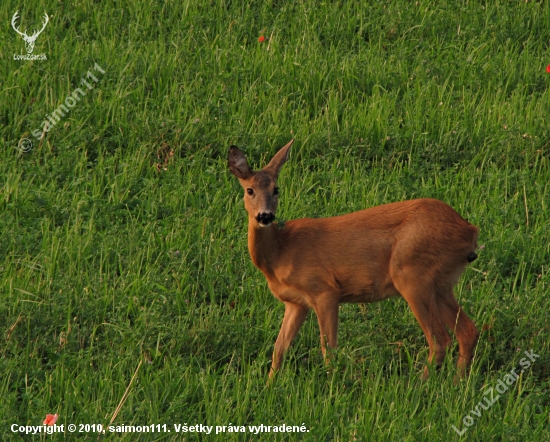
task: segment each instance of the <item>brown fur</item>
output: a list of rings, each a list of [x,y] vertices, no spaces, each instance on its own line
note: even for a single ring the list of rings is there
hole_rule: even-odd
[[[231,147],[228,160],[230,169],[245,189],[245,207],[249,215],[248,246],[253,263],[263,272],[274,295],[285,304],[285,316],[275,345],[270,376],[280,368],[284,354],[306,318],[309,309],[314,309],[319,322],[323,354],[326,359],[326,346],[337,348],[338,304],[345,302],[373,302],[400,295],[406,300],[424,332],[429,345],[429,362],[440,365],[451,342],[447,327],[456,334],[459,346],[458,366],[462,376],[471,358],[479,334],[475,326],[454,299],[453,289],[468,263],[468,255],[477,248],[478,229],[466,221],[449,205],[434,199],[419,199],[387,204],[341,216],[318,219],[305,218],[286,222],[282,229],[275,223],[262,227],[256,216],[261,213],[275,213],[278,199],[275,190],[278,174],[287,157],[292,141],[282,148],[262,171],[255,172],[250,169],[243,153],[237,147]],[[249,195],[247,189],[252,189],[254,195]],[[423,377],[429,374],[426,366]]]

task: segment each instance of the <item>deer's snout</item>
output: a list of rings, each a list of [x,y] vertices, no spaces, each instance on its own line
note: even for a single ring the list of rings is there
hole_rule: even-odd
[[[256,220],[262,225],[267,226],[273,222],[275,218],[275,215],[271,212],[261,212],[263,213],[259,213],[256,217]]]

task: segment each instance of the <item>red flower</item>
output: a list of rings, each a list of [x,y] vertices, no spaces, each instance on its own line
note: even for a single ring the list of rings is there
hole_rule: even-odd
[[[264,36],[260,36],[258,39],[258,40],[260,43],[264,41],[265,41],[265,37]]]
[[[550,74],[550,63],[546,68],[546,72]]]
[[[54,415],[51,414],[47,414],[45,419],[43,422],[44,426],[45,425],[51,426],[55,424],[58,418],[58,414],[54,414]]]

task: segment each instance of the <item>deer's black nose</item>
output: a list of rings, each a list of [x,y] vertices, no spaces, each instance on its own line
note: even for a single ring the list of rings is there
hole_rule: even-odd
[[[275,217],[276,216],[272,213],[262,212],[264,213],[259,213],[256,217],[257,221],[262,224],[267,225],[274,221]]]

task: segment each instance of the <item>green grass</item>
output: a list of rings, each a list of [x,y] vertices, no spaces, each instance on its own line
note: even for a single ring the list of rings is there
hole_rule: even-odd
[[[11,424],[39,425],[47,413],[60,413],[59,424],[108,424],[129,385],[129,393],[113,425],[167,424],[172,433],[105,435],[106,440],[305,440],[309,441],[432,440],[550,440],[549,214],[550,196],[550,76],[544,72],[550,61],[550,5],[546,2],[489,1],[263,2],[195,1],[65,2],[41,1],[31,7],[9,0],[1,4],[0,123],[0,433],[3,440],[63,440],[64,435],[26,437],[10,431]],[[283,219],[332,216],[388,202],[420,197],[440,198],[481,229],[479,259],[471,264],[456,289],[458,299],[482,332],[469,378],[454,385],[454,354],[426,383],[419,380],[428,353],[424,335],[405,302],[397,299],[377,304],[341,306],[338,354],[329,372],[323,365],[315,316],[311,315],[298,336],[275,383],[266,385],[271,353],[284,310],[248,257],[242,190],[226,166],[226,152],[232,143],[240,146],[257,169],[293,136],[296,141],[280,178],[281,198],[278,214]],[[172,424],[205,425],[306,425],[308,433],[269,434],[177,435]],[[531,349],[541,357],[480,418],[469,413]],[[17,9],[21,29],[36,29],[45,9],[51,20],[36,42],[35,54],[46,53],[47,61],[13,61],[13,54],[25,53],[24,41],[8,25]],[[78,86],[87,92],[40,142],[32,135]],[[476,421],[461,438],[451,427],[463,429],[467,414]],[[16,148],[24,137],[33,140],[29,153]],[[81,433],[79,439],[97,440],[97,434]]]

